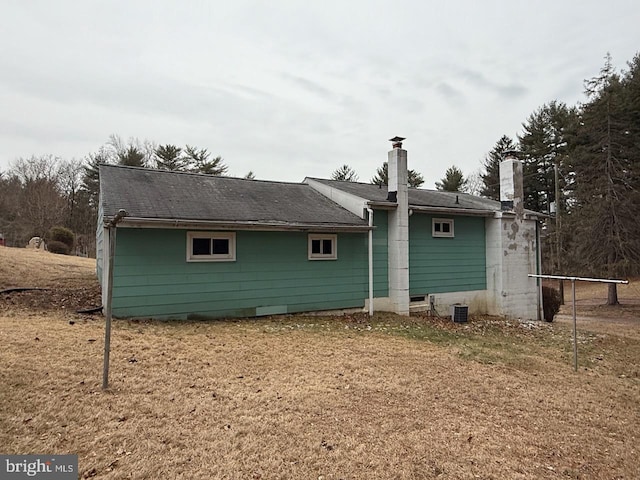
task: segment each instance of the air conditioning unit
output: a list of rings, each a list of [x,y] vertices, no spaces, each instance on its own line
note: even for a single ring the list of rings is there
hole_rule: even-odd
[[[466,323],[468,320],[468,305],[455,304],[451,306],[451,316],[453,321],[457,323]]]

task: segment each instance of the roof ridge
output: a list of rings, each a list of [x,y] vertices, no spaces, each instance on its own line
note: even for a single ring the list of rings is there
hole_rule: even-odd
[[[176,170],[156,169],[158,168],[132,166],[109,163],[100,163],[99,166],[104,166],[116,168],[166,174],[176,174],[210,178],[215,178],[233,180],[238,180],[252,182],[257,182],[277,184],[296,185],[308,187],[308,185],[302,182],[290,182],[274,180],[256,179],[249,179],[241,177],[237,177],[228,175],[217,175],[194,172]]]

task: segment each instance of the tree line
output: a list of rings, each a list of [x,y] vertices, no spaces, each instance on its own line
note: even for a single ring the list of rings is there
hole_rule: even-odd
[[[506,135],[500,137],[482,161],[478,172],[467,176],[455,165],[448,168],[443,178],[436,182],[437,190],[467,192],[499,201],[499,166],[506,151],[515,151],[524,164],[524,207],[547,215],[542,226],[543,270],[547,273],[607,277],[640,275],[640,53],[627,63],[627,69],[619,73],[613,66],[611,57],[608,53],[599,75],[585,81],[585,100],[574,107],[553,99],[537,109],[522,123],[522,131],[515,140]],[[358,177],[348,164],[333,172],[332,179],[354,181]],[[608,304],[618,304],[616,285],[609,287]],[[369,183],[387,182],[381,169]]]
[[[171,144],[156,144],[147,140],[141,141],[133,138],[126,142],[116,135],[111,135],[106,143],[96,151],[81,159],[66,160],[52,155],[34,156],[15,160],[7,171],[0,173],[0,230],[8,246],[23,246],[34,236],[45,237],[52,227],[59,226],[67,228],[76,234],[75,254],[95,256],[95,234],[97,226],[97,216],[99,185],[99,164],[114,164],[136,167],[143,167],[217,175],[227,174],[228,167],[220,156],[214,156],[206,149],[188,145],[182,147]],[[253,172],[249,172],[244,178],[254,178]]]

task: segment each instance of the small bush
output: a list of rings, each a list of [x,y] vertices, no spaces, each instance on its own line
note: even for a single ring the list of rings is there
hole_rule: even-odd
[[[543,301],[543,311],[544,319],[548,322],[552,322],[556,314],[559,312],[561,304],[561,299],[559,291],[551,287],[544,286],[542,287]]]
[[[70,253],[70,249],[68,245],[60,241],[52,240],[47,243],[47,250],[53,253],[67,255]]]
[[[69,229],[64,227],[57,226],[51,228],[48,233],[47,237],[47,241],[50,242],[56,241],[65,244],[68,248],[67,254],[73,249],[75,242],[75,236],[73,232]]]

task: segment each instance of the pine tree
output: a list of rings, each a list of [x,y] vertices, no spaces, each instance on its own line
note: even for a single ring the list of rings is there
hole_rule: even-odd
[[[492,150],[488,154],[485,158],[482,163],[484,171],[481,175],[483,186],[480,192],[481,196],[498,201],[500,198],[500,163],[504,157],[504,153],[508,151],[512,151],[516,149],[516,145],[512,139],[504,134],[496,143]]]
[[[370,181],[371,184],[382,186],[388,184],[388,163],[384,162],[382,166],[377,169],[376,174]],[[414,170],[410,169],[408,172],[408,186],[412,188],[417,188],[421,186],[424,182],[424,178],[421,174]]]
[[[446,170],[445,175],[441,180],[435,183],[437,190],[452,192],[465,192],[467,187],[467,181],[464,176],[462,171],[454,165]]]
[[[90,206],[97,209],[99,190],[99,165],[111,163],[109,158],[109,154],[102,148],[96,153],[89,154],[86,158],[83,168],[84,172],[83,173],[81,191],[85,191],[88,196]]]
[[[339,168],[334,171],[331,176],[332,180],[352,182],[357,182],[358,176],[355,171],[349,165],[345,164]]]
[[[575,205],[572,223],[576,232],[575,257],[584,272],[611,278],[619,275],[638,274],[640,262],[640,159],[640,125],[638,111],[632,107],[637,104],[640,93],[637,86],[640,81],[637,56],[631,70],[622,80],[612,67],[611,58],[607,53],[600,75],[584,83],[589,101],[583,106],[575,153]],[[618,304],[616,284],[609,284],[608,305]]]
[[[157,146],[154,153],[156,164],[156,168],[165,170],[178,171],[186,170],[188,165],[187,159],[182,156],[182,150],[181,148],[171,144]]]
[[[146,160],[145,155],[136,145],[130,145],[122,151],[118,153],[118,162],[120,165],[138,167],[146,167]]]
[[[223,162],[222,157],[218,156],[210,159],[210,153],[205,149],[200,149],[186,144],[185,150],[185,154],[192,166],[192,171],[199,173],[211,175],[223,175],[227,172],[228,168]]]
[[[527,122],[523,124],[524,133],[519,136],[519,147],[524,163],[524,185],[525,207],[535,211],[551,213],[551,203],[555,202],[558,208],[562,208],[559,201],[555,200],[555,168],[562,172],[566,170],[566,164],[568,160],[569,142],[572,130],[576,126],[577,114],[575,109],[569,108],[562,102],[553,101],[544,105],[528,117]],[[560,191],[564,190],[566,186],[564,179],[565,175],[560,175]]]

